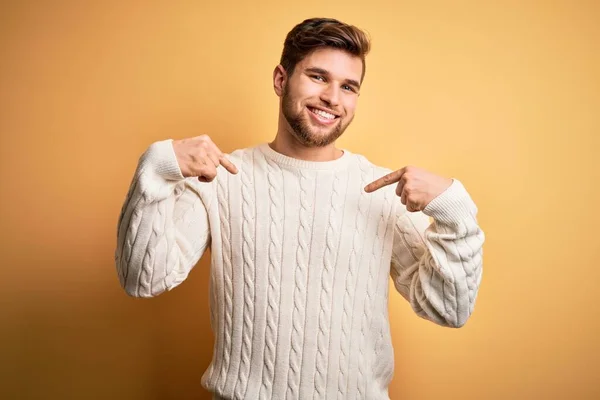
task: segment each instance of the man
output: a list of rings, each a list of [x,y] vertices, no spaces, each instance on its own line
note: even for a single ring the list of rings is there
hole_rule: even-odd
[[[412,166],[392,171],[371,164],[365,157],[335,147],[335,142],[352,121],[365,71],[365,58],[370,45],[363,31],[333,19],[309,19],[297,25],[287,35],[281,60],[273,75],[274,90],[280,98],[279,128],[273,142],[224,155],[208,136],[156,142],[142,155],[119,219],[116,264],[120,281],[127,293],[137,297],[154,297],[181,284],[207,248],[211,246],[211,322],[215,337],[213,360],[202,378],[202,385],[218,399],[387,399],[394,363],[387,308],[389,276],[417,315],[442,326],[461,327],[472,313],[481,279],[483,234],[476,221],[477,208],[459,180],[442,177]]]

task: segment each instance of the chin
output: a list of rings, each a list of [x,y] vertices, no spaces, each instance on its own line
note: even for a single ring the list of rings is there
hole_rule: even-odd
[[[321,147],[325,147],[335,142],[342,134],[346,127],[343,123],[343,116],[338,117],[336,122],[332,124],[323,125],[313,121],[309,114],[310,112],[305,106],[304,110],[297,113],[289,112],[284,106],[283,114],[290,128],[291,133],[297,141],[297,142],[306,147],[316,148]]]
[[[304,126],[305,129],[293,129],[293,134],[300,143],[307,147],[311,147],[315,148],[320,147],[325,147],[335,142],[340,137],[343,132],[335,126],[328,130],[309,128]]]

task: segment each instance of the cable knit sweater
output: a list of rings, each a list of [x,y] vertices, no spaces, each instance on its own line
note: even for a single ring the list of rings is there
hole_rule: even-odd
[[[391,171],[374,165],[362,156],[347,151],[335,161],[311,162],[285,157],[264,144],[234,152],[228,157],[240,170],[235,176],[218,167],[218,176],[211,184],[182,176],[170,140],[153,143],[141,157],[119,218],[116,263],[119,280],[129,296],[153,297],[182,283],[208,247],[211,251],[210,294],[210,322],[215,337],[213,359],[202,378],[202,385],[218,399],[388,399],[388,386],[393,374],[394,360],[388,317],[388,283],[391,276],[396,289],[408,302],[417,315],[442,326],[461,327],[473,312],[482,272],[483,233],[476,220],[477,208],[460,181],[456,180],[421,212],[407,212],[391,185],[370,194],[363,191],[365,185]]]

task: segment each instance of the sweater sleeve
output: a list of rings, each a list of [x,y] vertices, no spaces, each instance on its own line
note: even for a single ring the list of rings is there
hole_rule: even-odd
[[[482,275],[482,261],[484,234],[476,220],[477,208],[461,182],[455,179],[449,188],[437,197],[422,212],[410,213],[403,207],[396,220],[392,257],[391,274],[396,290],[408,301],[416,314],[439,325],[458,328],[464,325],[473,311]],[[433,219],[431,223],[429,217]]]
[[[207,212],[200,195],[200,187],[207,188],[212,185],[200,182],[195,178],[184,178],[180,170],[173,148],[171,139],[154,143],[143,153],[139,160],[118,220],[117,245],[115,253],[116,268],[121,285],[129,296],[140,297],[154,297],[177,286],[185,280],[193,267],[200,259],[210,242],[210,232]]]

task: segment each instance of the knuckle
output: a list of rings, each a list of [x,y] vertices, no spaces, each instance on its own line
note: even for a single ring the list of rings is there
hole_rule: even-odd
[[[194,155],[197,161],[201,161],[206,157],[207,153],[205,146],[201,145],[200,146],[195,152]]]
[[[206,152],[202,149],[191,154],[191,158],[193,162],[197,164],[201,164],[201,165],[205,163]]]
[[[212,168],[206,168],[203,175],[207,178],[211,180],[212,180],[217,176],[217,172],[215,168],[214,167]]]
[[[211,143],[211,140],[209,136],[207,135],[200,135],[202,136],[198,136],[196,141],[197,145],[202,146],[200,147],[205,147]]]

